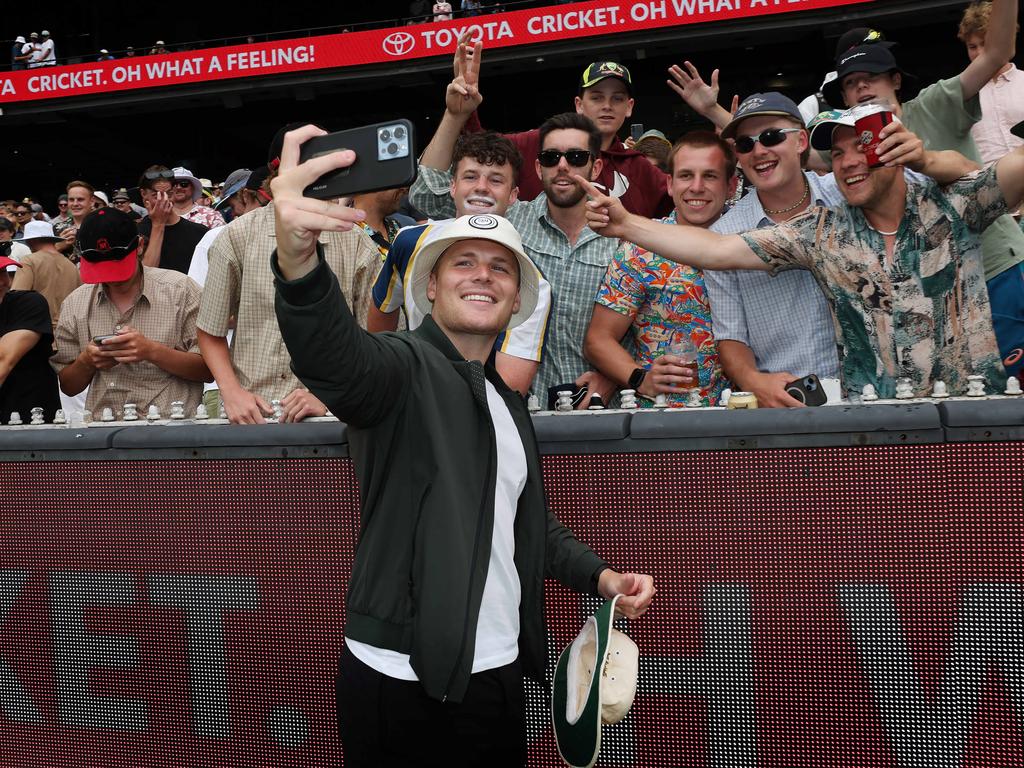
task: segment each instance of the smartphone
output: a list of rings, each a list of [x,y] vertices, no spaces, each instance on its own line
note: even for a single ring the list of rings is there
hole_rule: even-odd
[[[816,407],[824,405],[828,398],[820,381],[816,375],[812,374],[786,384],[785,391],[792,397],[807,406]]]
[[[369,125],[310,139],[300,147],[300,162],[341,150],[350,149],[356,153],[356,160],[351,166],[330,172],[320,177],[303,191],[306,196],[318,199],[332,199],[362,193],[408,186],[415,180],[417,171],[414,128],[411,122],[403,119]]]
[[[638,141],[644,132],[644,128],[643,124],[635,123],[637,124],[631,124],[630,131],[631,138],[635,141]]]
[[[104,341],[107,340],[117,338],[118,334],[109,334],[107,335],[103,335],[97,336],[93,338],[93,342],[98,346],[102,346]]]

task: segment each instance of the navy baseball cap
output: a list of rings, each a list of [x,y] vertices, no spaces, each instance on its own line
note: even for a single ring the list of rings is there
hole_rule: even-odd
[[[800,125],[804,125],[804,119],[797,104],[791,99],[778,92],[766,92],[751,94],[740,104],[732,119],[721,132],[722,138],[729,139],[735,138],[736,132],[740,123],[747,118],[758,116],[783,116],[791,118]]]
[[[628,68],[616,62],[603,61],[590,64],[581,75],[580,92],[593,86],[605,79],[614,78],[623,82],[631,96],[633,92],[631,75]]]
[[[899,66],[891,48],[877,43],[868,43],[853,47],[836,58],[836,79],[826,84],[821,91],[831,106],[839,106],[843,105],[842,80],[848,75],[855,72],[874,74],[896,71],[906,77],[913,77]]]

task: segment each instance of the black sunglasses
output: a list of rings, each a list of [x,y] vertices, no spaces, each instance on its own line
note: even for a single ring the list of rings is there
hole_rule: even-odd
[[[569,165],[577,168],[584,167],[590,162],[592,155],[588,150],[578,149],[572,149],[564,152],[553,149],[547,149],[541,151],[538,155],[538,160],[541,166],[547,168],[557,167],[563,155]]]
[[[19,216],[30,215],[31,211],[25,210],[15,210],[15,215]]]
[[[193,186],[191,181],[185,179],[181,179],[174,182],[174,186],[182,189],[186,188],[190,188]]]
[[[754,136],[738,136],[735,140],[735,147],[737,152],[741,154],[746,154],[752,152],[757,142],[760,142],[765,148],[776,146],[784,142],[787,134],[800,132],[803,129],[795,128],[770,128],[763,131],[758,135]]]

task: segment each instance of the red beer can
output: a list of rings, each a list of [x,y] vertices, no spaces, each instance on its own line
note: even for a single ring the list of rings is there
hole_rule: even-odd
[[[878,160],[877,150],[881,140],[879,135],[882,129],[893,121],[893,114],[890,106],[886,104],[876,104],[870,103],[854,107],[853,116],[855,120],[855,130],[860,137],[869,167],[875,168],[885,165]]]

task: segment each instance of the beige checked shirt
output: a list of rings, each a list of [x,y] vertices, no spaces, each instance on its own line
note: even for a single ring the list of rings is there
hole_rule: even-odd
[[[76,359],[94,337],[114,333],[124,327],[131,326],[150,339],[173,349],[198,354],[196,319],[199,309],[201,290],[193,280],[178,272],[144,266],[142,292],[134,305],[121,315],[100,284],[83,284],[65,299],[55,334],[57,353],[50,361],[58,372]],[[156,405],[164,418],[169,417],[173,401],[184,401],[186,414],[192,414],[202,398],[203,384],[182,379],[172,375],[150,362],[117,365],[110,369],[96,371],[90,385],[86,406],[98,420],[104,407],[110,407],[118,419],[125,403],[137,403],[139,416],[144,418],[150,405]]]
[[[276,246],[273,202],[264,207],[246,214],[227,225],[209,249],[209,267],[198,319],[198,328],[214,336],[227,337],[230,317],[237,317],[231,347],[232,363],[241,387],[268,400],[280,399],[302,385],[291,371],[289,354],[280,333],[274,308],[275,292],[270,258]],[[323,233],[320,238],[327,262],[338,278],[342,292],[360,326],[365,328],[373,282],[380,267],[380,256],[374,244],[357,229],[346,233]]]

